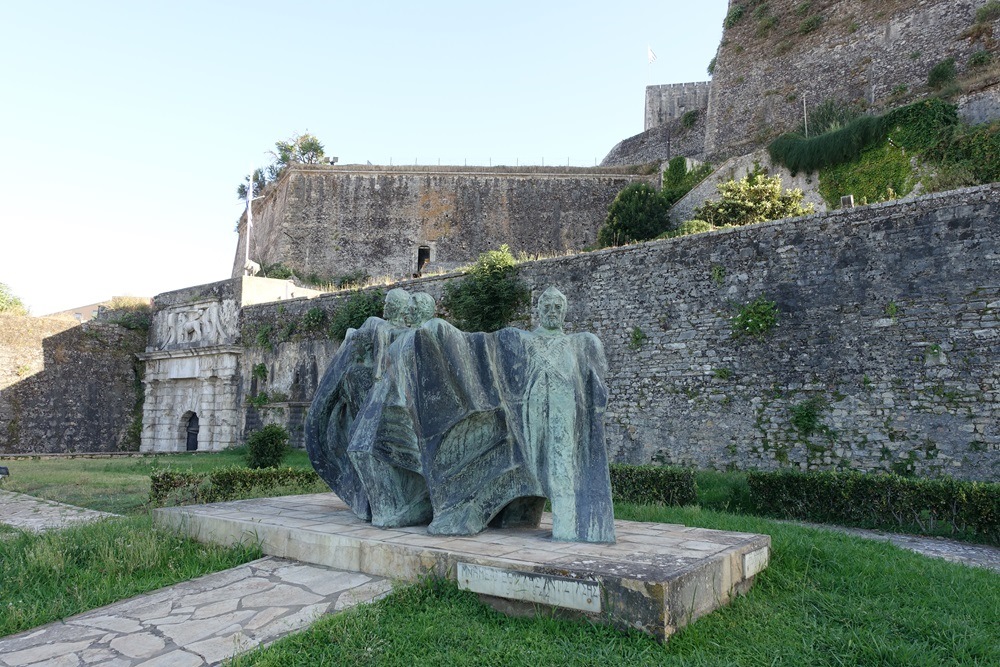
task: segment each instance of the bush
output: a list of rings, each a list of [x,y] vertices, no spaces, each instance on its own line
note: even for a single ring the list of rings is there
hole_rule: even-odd
[[[261,429],[252,433],[246,440],[246,461],[249,468],[269,468],[279,466],[288,449],[289,434],[285,428],[277,424],[268,424]]]
[[[640,466],[615,464],[610,466],[613,501],[641,504],[688,505],[697,503],[697,490],[694,470],[659,466]]]
[[[1000,0],[990,0],[988,2],[977,10],[975,18],[977,23],[988,23],[1000,18]]]
[[[916,529],[921,532],[935,534],[946,531],[994,544],[1000,544],[1000,484],[958,481],[951,479],[913,479],[891,474],[865,474],[857,472],[830,472],[804,473],[788,471],[770,472],[755,471],[747,474],[752,512],[766,516],[885,529]]]
[[[638,182],[630,184],[621,190],[609,207],[607,218],[598,233],[597,240],[600,247],[618,246],[654,238],[666,230],[669,223],[668,211],[670,206],[653,187],[646,183]]]
[[[971,69],[981,69],[993,63],[993,55],[989,51],[983,50],[979,50],[971,55],[968,61],[968,67]]]
[[[4,313],[14,315],[28,315],[28,309],[24,304],[20,298],[16,296],[6,284],[0,282],[0,313]]]
[[[276,263],[262,267],[261,274],[264,277],[275,279],[291,279],[294,275],[293,270],[285,266],[281,263]]]
[[[502,245],[499,250],[482,253],[463,279],[449,282],[445,285],[442,306],[448,311],[455,326],[465,331],[493,332],[502,328],[521,315],[530,304],[530,288],[519,278],[516,263],[507,245]]]
[[[162,471],[151,474],[150,503],[154,505],[219,502],[242,498],[254,493],[265,494],[269,491],[292,489],[311,490],[322,482],[315,471],[289,468],[274,468],[252,469],[236,466],[232,466],[205,473]]]
[[[780,176],[769,177],[757,170],[738,181],[721,182],[717,187],[720,195],[719,201],[706,201],[704,205],[694,211],[695,217],[706,222],[715,227],[747,225],[772,220],[809,214],[813,212],[812,204],[802,205],[803,193],[800,189],[782,190]]]
[[[732,337],[737,339],[747,337],[762,340],[778,323],[778,311],[775,302],[767,300],[765,296],[759,296],[754,300],[744,305],[735,316],[731,317],[732,331]]]
[[[369,317],[382,315],[384,307],[385,294],[381,289],[367,292],[357,292],[353,294],[341,305],[337,309],[332,316],[329,331],[330,338],[341,341],[345,338],[348,328],[359,328]]]
[[[302,317],[301,326],[302,331],[307,332],[317,331],[323,328],[326,324],[328,317],[326,312],[322,309],[318,307],[313,307],[306,312]]]
[[[673,238],[716,230],[714,226],[702,220],[690,220],[682,223],[676,228],[663,233],[656,239],[662,239]]]
[[[940,89],[953,82],[957,78],[956,62],[954,58],[949,57],[936,64],[930,71],[928,75],[928,84],[931,88]]]

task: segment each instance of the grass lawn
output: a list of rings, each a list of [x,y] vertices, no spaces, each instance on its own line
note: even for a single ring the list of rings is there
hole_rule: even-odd
[[[216,453],[180,454],[142,457],[114,458],[71,458],[8,460],[5,464],[10,470],[10,476],[0,485],[0,489],[16,492],[87,508],[121,514],[140,512],[146,508],[149,499],[150,475],[154,471],[168,469],[179,471],[207,472],[220,467],[245,464],[243,452],[230,450]],[[307,469],[312,468],[305,450],[295,450],[285,457],[283,465]]]
[[[0,543],[0,636],[15,633],[136,595],[209,573],[230,568],[261,556],[256,544],[225,548],[201,544],[152,527],[150,516],[143,514],[118,518],[37,534],[21,531],[5,534]]]
[[[436,665],[708,665],[887,665],[1000,665],[1000,575],[919,556],[883,543],[751,517],[687,508],[617,505],[619,519],[683,523],[688,525],[771,534],[773,541],[772,563],[760,576],[750,594],[684,629],[664,646],[639,633],[621,633],[604,627],[547,618],[517,619],[505,617],[449,583],[431,582],[399,590],[381,602],[321,620],[307,631],[280,641],[271,647],[235,659],[236,667],[340,664],[401,666]]]

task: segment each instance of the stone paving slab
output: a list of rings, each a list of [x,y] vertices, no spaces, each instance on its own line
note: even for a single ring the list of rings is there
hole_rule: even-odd
[[[19,493],[0,490],[0,522],[25,530],[35,532],[66,527],[117,516],[110,513],[97,511],[37,498]]]
[[[556,590],[550,606],[581,610],[597,608],[589,616],[594,620],[625,628],[638,628],[663,641],[687,623],[730,602],[735,595],[749,590],[756,574],[768,566],[770,550],[770,536],[718,531],[671,524],[615,521],[618,543],[610,545],[553,541],[550,515],[545,514],[538,529],[490,529],[476,536],[429,536],[424,526],[380,530],[357,518],[335,494],[326,493],[154,509],[154,521],[202,541],[226,544],[253,541],[267,554],[382,577],[411,581],[427,575],[456,579],[460,587],[515,601],[543,604],[546,595]]]
[[[0,665],[7,667],[45,667],[99,665],[111,667],[194,667],[217,664],[239,653],[271,642],[291,632],[303,629],[321,616],[383,597],[389,592],[392,583],[384,578],[270,557],[266,557],[235,568],[188,581],[19,634],[0,639]]]

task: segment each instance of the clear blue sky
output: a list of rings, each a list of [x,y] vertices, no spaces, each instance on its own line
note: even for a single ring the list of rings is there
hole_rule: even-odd
[[[72,1],[6,2],[0,8],[0,278],[38,315],[126,294],[145,296],[229,277],[236,248],[235,223],[243,208],[234,191],[251,165],[263,166],[275,141],[308,131],[318,136],[341,163],[410,164],[567,164],[592,167],[620,140],[642,131],[644,88],[648,84],[707,80],[706,66],[717,50],[727,1],[535,2],[223,2]],[[647,43],[658,57],[647,65]]]

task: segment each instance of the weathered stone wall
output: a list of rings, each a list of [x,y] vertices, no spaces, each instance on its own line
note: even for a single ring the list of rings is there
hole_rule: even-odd
[[[1000,467],[1000,291],[1000,184],[790,220],[523,264],[522,275],[538,296],[548,284],[556,284],[570,299],[568,330],[592,330],[604,341],[609,363],[608,446],[614,460],[633,462],[656,460],[714,468],[799,468],[891,470],[996,481]],[[270,378],[281,378],[279,390],[291,395],[293,373],[299,372],[300,398],[308,401],[333,348],[322,331],[307,335],[299,331],[269,349],[247,351],[249,357],[272,368]],[[758,295],[777,302],[779,325],[761,341],[733,339],[730,318]],[[296,322],[313,306],[333,312],[340,295],[243,309],[244,331],[256,323]],[[438,294],[447,277],[423,279],[403,287]]]
[[[661,125],[619,142],[602,161],[602,166],[615,166],[645,164],[658,161],[665,162],[674,157],[681,156],[701,161],[704,155],[706,115],[703,109],[688,126],[680,119],[671,119]]]
[[[362,270],[373,276],[405,277],[417,272],[419,247],[429,249],[431,270],[445,270],[469,263],[482,252],[507,243],[513,251],[547,255],[579,249],[593,243],[611,202],[623,187],[637,178],[653,182],[657,175],[638,175],[625,168],[514,168],[299,166],[290,169],[255,206],[250,257],[262,265],[281,262],[305,277],[313,274],[329,277]],[[245,241],[245,215],[239,224],[240,236],[232,276],[243,274]]]
[[[145,331],[133,331],[97,319],[80,325],[73,320],[0,315],[0,453],[101,452],[138,449],[139,403],[141,396],[141,367],[134,357],[146,344]]]
[[[648,131],[666,124],[669,120],[681,118],[685,113],[692,111],[701,111],[707,108],[709,99],[711,81],[647,86],[645,95],[644,130]]]
[[[802,124],[803,97],[810,108],[828,99],[870,105],[878,109],[896,100],[895,96],[925,89],[930,68],[950,56],[956,59],[959,72],[964,72],[970,55],[985,46],[985,36],[976,40],[963,36],[975,21],[975,13],[987,0],[891,0],[874,4],[865,0],[816,0],[808,4],[795,0],[770,0],[758,16],[755,8],[747,8],[742,19],[724,31],[711,84],[705,154],[713,158],[740,155],[754,151],[779,133],[793,129]],[[822,23],[809,33],[803,25],[817,15]],[[768,30],[761,29],[768,16],[777,18],[777,23]],[[729,7],[748,4],[741,0],[730,0]],[[1000,31],[1000,21],[993,21],[992,32]]]

